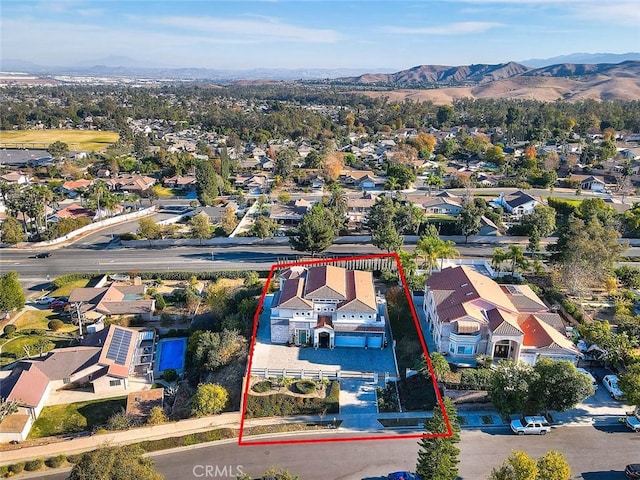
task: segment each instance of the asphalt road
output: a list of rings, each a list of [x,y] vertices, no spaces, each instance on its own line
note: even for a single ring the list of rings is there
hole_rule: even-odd
[[[182,451],[152,455],[156,468],[168,480],[184,480],[202,478],[234,478],[239,468],[256,479],[269,467],[283,468],[305,480],[382,480],[389,472],[407,469],[414,470],[418,447],[416,440],[408,439],[332,443],[321,443],[274,446],[238,446],[235,442],[220,445],[188,447]],[[546,436],[516,436],[505,427],[481,430],[463,430],[460,445],[460,480],[482,480],[515,449],[524,450],[537,459],[551,449],[561,451],[571,466],[575,480],[621,480],[625,478],[623,471],[626,464],[640,461],[640,436],[619,425],[611,427],[596,426],[558,427]],[[45,478],[57,480],[65,479],[66,474],[59,473]]]

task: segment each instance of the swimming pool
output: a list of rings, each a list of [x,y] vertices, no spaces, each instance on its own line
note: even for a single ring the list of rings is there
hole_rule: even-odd
[[[186,348],[187,346],[187,338],[171,338],[167,339],[163,339],[158,342],[156,354],[156,369],[160,372],[171,369],[181,372],[184,368]]]

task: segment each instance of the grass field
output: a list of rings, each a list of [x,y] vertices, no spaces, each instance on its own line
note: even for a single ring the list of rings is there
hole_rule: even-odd
[[[118,132],[78,130],[19,130],[17,131],[0,131],[0,144],[5,143],[11,143],[30,142],[50,144],[59,141],[69,144],[70,150],[77,150],[100,151],[105,149],[111,144],[117,142],[119,136]]]
[[[61,319],[59,314],[49,309],[45,309],[43,310],[27,310],[18,318],[14,324],[18,330],[29,329],[33,329],[48,330],[48,322],[55,319]],[[69,324],[64,324],[66,325],[56,332],[59,333],[68,333],[77,330],[77,326]]]
[[[66,338],[34,335],[27,336],[20,336],[9,340],[2,344],[2,354],[0,357],[0,365],[5,365],[25,356],[24,346],[28,346],[32,347],[30,351],[32,357],[39,355],[39,350],[34,347],[42,339],[46,340],[52,343],[54,347],[58,348],[68,346],[70,340]]]
[[[69,296],[72,290],[76,288],[83,288],[87,286],[91,279],[78,279],[67,283],[49,294],[52,297]]]
[[[29,439],[87,431],[105,424],[110,416],[126,407],[126,397],[120,397],[61,405],[56,405],[45,407],[36,421],[29,435]]]

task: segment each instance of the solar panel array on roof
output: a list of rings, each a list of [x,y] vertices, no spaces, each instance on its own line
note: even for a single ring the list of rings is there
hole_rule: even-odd
[[[108,348],[106,358],[112,360],[119,365],[125,365],[129,348],[132,338],[132,332],[130,331],[116,328]]]

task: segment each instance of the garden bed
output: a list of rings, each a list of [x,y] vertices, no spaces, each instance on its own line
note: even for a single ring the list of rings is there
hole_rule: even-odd
[[[246,412],[247,418],[298,415],[310,415],[328,413],[334,414],[339,412],[339,394],[340,390],[338,381],[331,381],[326,388],[318,389],[312,394],[293,393],[288,387],[283,387],[279,392],[272,390],[262,393],[255,393],[250,387],[250,394],[247,399]]]

